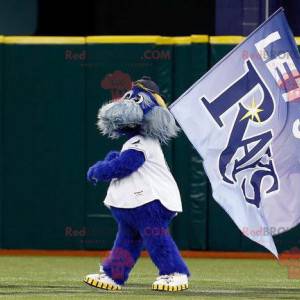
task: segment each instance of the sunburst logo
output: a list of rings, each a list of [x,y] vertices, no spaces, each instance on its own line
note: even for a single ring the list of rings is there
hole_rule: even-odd
[[[252,102],[250,107],[246,107],[247,111],[247,113],[242,117],[240,121],[241,121],[249,117],[253,121],[257,123],[261,123],[261,122],[260,118],[259,113],[263,111],[263,109],[260,109],[258,105],[256,103],[254,98],[253,97]]]

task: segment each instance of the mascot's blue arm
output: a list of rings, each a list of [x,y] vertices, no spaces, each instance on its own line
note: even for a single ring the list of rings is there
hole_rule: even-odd
[[[87,179],[91,182],[97,183],[99,181],[109,181],[115,178],[121,179],[129,175],[135,171],[142,166],[145,161],[145,157],[143,152],[131,149],[125,151],[120,153],[112,152],[108,153],[104,161],[99,161],[91,167],[89,169],[87,175]]]
[[[109,161],[118,157],[119,157],[120,153],[119,151],[111,151],[105,156],[104,160]]]

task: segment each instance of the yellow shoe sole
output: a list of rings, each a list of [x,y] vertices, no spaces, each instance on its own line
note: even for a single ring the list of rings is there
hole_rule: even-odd
[[[121,290],[121,288],[120,286],[104,283],[100,281],[90,278],[86,278],[85,277],[84,282],[90,286],[101,289],[114,291]]]
[[[188,289],[188,284],[186,284],[175,286],[161,285],[153,284],[152,286],[152,290],[160,291],[175,292],[182,291]]]

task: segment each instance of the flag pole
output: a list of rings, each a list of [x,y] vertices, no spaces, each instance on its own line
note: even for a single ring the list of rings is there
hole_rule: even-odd
[[[265,0],[265,20],[267,20],[269,16],[269,0]]]

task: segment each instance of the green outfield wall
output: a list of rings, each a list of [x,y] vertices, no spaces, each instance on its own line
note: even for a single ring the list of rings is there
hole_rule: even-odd
[[[146,75],[151,76],[159,85],[169,104],[177,98],[240,41],[243,37],[211,37],[198,35],[185,37],[133,36],[65,37],[0,37],[0,244],[0,248],[9,249],[31,248],[36,249],[109,249],[112,245],[117,227],[108,209],[102,204],[108,185],[100,184],[96,187],[86,182],[86,171],[91,164],[103,158],[109,150],[119,150],[124,140],[111,141],[99,135],[95,126],[98,107],[107,101],[119,97],[130,87],[131,81]],[[181,249],[203,250],[264,251],[261,247],[244,238],[228,216],[212,198],[209,182],[202,167],[202,160],[182,132],[179,137],[163,148],[167,160],[180,188],[184,212],[176,217],[171,227],[172,234]],[[281,251],[300,246],[300,229],[296,229],[275,239]]]

